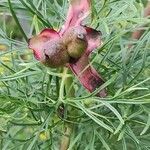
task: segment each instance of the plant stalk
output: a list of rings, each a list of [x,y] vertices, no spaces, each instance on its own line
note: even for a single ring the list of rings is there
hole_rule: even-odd
[[[69,123],[65,123],[65,127],[63,137],[62,135],[60,146],[60,150],[67,150],[69,147],[71,135],[73,131],[73,125]],[[61,79],[63,80],[66,93],[66,97],[68,98],[73,97],[75,97],[75,92],[72,82],[73,84],[73,78],[69,76],[68,76],[64,79],[66,80]],[[66,73],[70,71],[68,69],[64,71],[66,72]]]

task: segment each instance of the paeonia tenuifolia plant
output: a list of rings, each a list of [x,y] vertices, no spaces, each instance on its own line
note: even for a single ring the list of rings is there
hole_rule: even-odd
[[[100,47],[102,43],[101,40],[101,33],[98,31],[89,27],[85,26],[82,25],[82,21],[89,15],[91,6],[91,1],[89,0],[71,0],[70,5],[65,24],[64,25],[59,31],[55,31],[54,29],[45,28],[40,34],[36,36],[31,38],[29,41],[29,48],[32,49],[34,54],[35,58],[45,65],[49,67],[56,67],[65,66],[69,67],[72,71],[77,77],[82,85],[88,90],[92,92],[97,88],[104,83],[103,79],[101,77],[94,68],[90,65],[89,60],[89,56],[92,51],[98,47]],[[98,94],[98,96],[102,97],[106,97],[106,93],[105,89],[102,89]]]

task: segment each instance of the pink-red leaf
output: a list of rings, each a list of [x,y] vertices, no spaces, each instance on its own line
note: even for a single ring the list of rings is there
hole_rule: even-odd
[[[104,83],[103,79],[101,78],[97,72],[93,67],[89,65],[88,57],[85,53],[78,61],[72,63],[71,62],[69,66],[70,68],[73,72],[78,78],[80,82],[85,88],[91,92],[93,92],[100,86]],[[98,96],[103,97],[107,96],[106,95],[106,92],[104,88],[103,90],[101,90],[98,94]]]
[[[60,32],[61,36],[69,27],[73,26],[77,26],[82,24],[81,23],[88,15],[90,10],[91,2],[90,0],[71,0],[70,3],[69,10],[67,16],[66,21],[63,27]]]
[[[89,55],[93,50],[102,45],[101,36],[101,32],[96,30],[89,27],[85,27],[85,28],[87,32],[87,36],[86,36],[88,44],[88,47],[86,51],[87,55]]]

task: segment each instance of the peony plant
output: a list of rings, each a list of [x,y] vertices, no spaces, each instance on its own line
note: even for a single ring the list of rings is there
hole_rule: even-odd
[[[49,67],[56,67],[66,66],[71,69],[72,72],[76,75],[80,82],[85,88],[91,92],[95,91],[96,87],[97,88],[104,83],[103,79],[102,78],[92,66],[90,65],[89,60],[89,56],[93,50],[101,46],[102,45],[101,36],[101,32],[89,27],[83,25],[83,20],[90,14],[91,2],[90,0],[71,0],[67,16],[66,21],[63,26],[59,31],[55,31],[54,29],[47,28],[45,29],[39,34],[33,37],[29,40],[29,48],[33,50],[34,55],[36,59],[45,65]],[[107,90],[103,89],[97,94],[97,96],[104,97],[106,96],[106,91]]]

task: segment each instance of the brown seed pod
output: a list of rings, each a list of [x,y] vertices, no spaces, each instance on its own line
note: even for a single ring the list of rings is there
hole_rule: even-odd
[[[42,63],[49,67],[53,67],[51,68],[63,66],[67,63],[68,63],[70,58],[68,53],[66,49],[66,47],[60,39],[58,40],[54,40],[47,43],[45,48],[44,49],[44,54],[45,58],[41,61]]]

